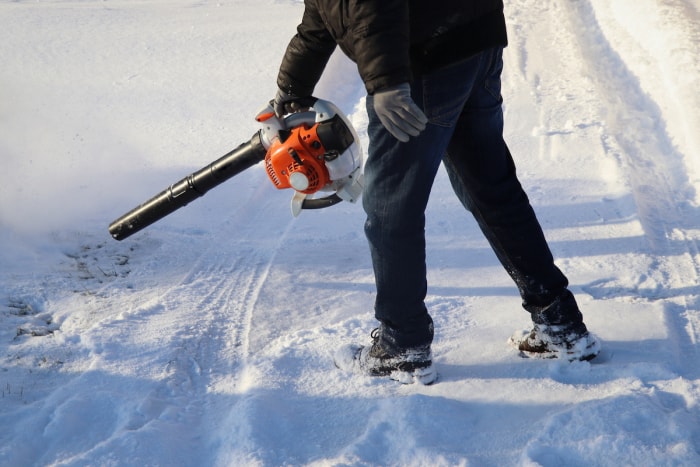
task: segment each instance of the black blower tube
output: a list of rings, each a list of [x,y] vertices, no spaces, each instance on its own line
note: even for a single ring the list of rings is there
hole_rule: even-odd
[[[265,158],[266,150],[262,143],[260,131],[253,135],[250,141],[242,144],[217,160],[177,182],[149,200],[125,214],[110,224],[109,231],[113,238],[117,240],[122,240],[150,225],[205,194],[208,191],[261,161]]]

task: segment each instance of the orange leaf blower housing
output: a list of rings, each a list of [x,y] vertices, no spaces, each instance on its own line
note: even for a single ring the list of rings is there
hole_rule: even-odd
[[[280,131],[279,139],[275,139],[268,151],[265,158],[265,167],[268,176],[274,185],[279,189],[290,188],[305,194],[312,194],[322,189],[331,183],[330,175],[325,163],[329,152],[324,146],[318,133],[319,122],[312,125],[303,124],[289,131]]]

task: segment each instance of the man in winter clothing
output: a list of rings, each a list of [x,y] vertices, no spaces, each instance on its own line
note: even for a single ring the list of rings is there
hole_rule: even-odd
[[[334,358],[339,368],[371,375],[386,375],[403,382],[432,383],[437,376],[432,364],[433,323],[424,303],[427,290],[425,254],[424,213],[440,161],[444,163],[454,190],[464,207],[472,213],[496,254],[520,291],[525,309],[530,313],[535,327],[528,333],[511,339],[523,354],[575,360],[595,358],[600,348],[594,336],[588,332],[566,278],[556,266],[534,212],[516,176],[514,162],[503,139],[503,119],[500,86],[503,47],[508,45],[502,0],[305,0],[305,9],[300,26],[288,46],[279,71],[275,110],[279,116],[298,109],[298,99],[310,96],[336,46],[355,62],[368,94],[367,100],[369,148],[365,171],[363,204],[367,217],[365,229],[371,252],[377,290],[375,314],[380,326],[372,332],[371,345],[343,347]]]

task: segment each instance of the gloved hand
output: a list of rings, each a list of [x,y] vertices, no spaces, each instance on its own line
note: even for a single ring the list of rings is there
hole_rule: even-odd
[[[303,106],[296,101],[304,99],[284,91],[279,88],[273,101],[273,108],[276,116],[280,118],[286,114],[292,113],[303,108]]]
[[[428,120],[422,111],[415,103],[411,97],[410,92],[410,87],[408,82],[376,92],[374,95],[374,108],[381,122],[388,131],[401,142],[407,142],[410,136],[417,136],[421,131],[425,129]]]

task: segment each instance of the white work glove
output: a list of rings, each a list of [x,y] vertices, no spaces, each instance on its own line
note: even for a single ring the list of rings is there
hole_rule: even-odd
[[[374,107],[377,114],[384,127],[395,137],[402,142],[407,142],[411,136],[417,136],[421,131],[425,129],[428,120],[422,111],[415,103],[411,97],[410,92],[410,87],[408,82],[376,92],[374,95]]]

